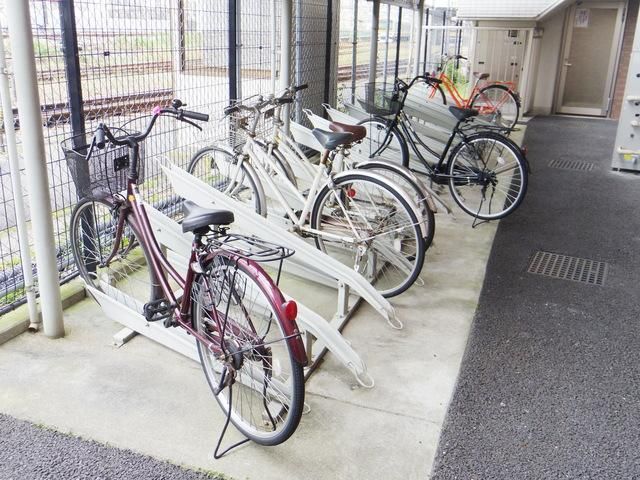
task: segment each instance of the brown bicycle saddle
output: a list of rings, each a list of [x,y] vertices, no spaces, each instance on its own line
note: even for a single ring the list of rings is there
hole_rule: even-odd
[[[366,137],[367,131],[365,127],[358,125],[350,125],[337,122],[332,122],[329,126],[330,130],[334,132],[346,133],[350,133],[353,135],[352,142],[358,142]]]

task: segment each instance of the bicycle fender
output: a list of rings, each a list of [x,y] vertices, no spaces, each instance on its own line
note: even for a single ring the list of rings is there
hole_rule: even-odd
[[[301,336],[302,334],[297,325],[296,321],[288,319],[284,307],[286,301],[280,290],[273,280],[257,262],[233,255],[227,255],[233,260],[244,265],[267,293],[272,306],[277,313],[282,321],[282,326],[289,345],[295,360],[303,366],[307,366],[308,359]],[[216,252],[209,255],[215,256]]]

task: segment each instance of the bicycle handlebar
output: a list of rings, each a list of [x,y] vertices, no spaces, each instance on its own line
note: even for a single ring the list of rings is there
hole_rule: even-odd
[[[100,123],[94,134],[94,138],[95,146],[100,149],[105,147],[107,138],[113,145],[123,146],[132,146],[144,140],[150,133],[158,118],[162,115],[170,115],[177,119],[193,126],[201,130],[201,127],[186,118],[205,122],[209,120],[209,115],[197,112],[185,110],[179,107],[184,105],[180,100],[176,99],[172,103],[172,107],[168,108],[155,107],[153,110],[153,115],[144,132],[134,135],[126,135],[119,138],[115,137],[107,125]]]

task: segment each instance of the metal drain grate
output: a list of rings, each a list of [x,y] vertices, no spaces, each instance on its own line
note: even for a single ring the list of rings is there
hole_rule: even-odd
[[[586,162],[574,160],[558,159],[554,159],[549,162],[549,167],[553,168],[570,170],[585,171],[592,171],[595,164]]]
[[[586,259],[547,252],[537,251],[531,261],[527,271],[529,273],[590,284],[603,286],[608,268],[607,263]]]

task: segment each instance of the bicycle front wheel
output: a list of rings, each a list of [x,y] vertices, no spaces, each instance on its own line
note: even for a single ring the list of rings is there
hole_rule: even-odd
[[[192,316],[194,328],[217,347],[216,354],[199,340],[197,346],[203,370],[217,402],[236,428],[253,441],[262,445],[277,445],[287,440],[294,432],[300,422],[304,401],[304,383],[303,368],[292,352],[292,342],[302,342],[298,337],[288,338],[281,318],[273,304],[281,295],[268,290],[265,284],[277,289],[268,278],[259,279],[260,275],[267,276],[261,268],[244,260],[217,255],[194,283],[192,289]]]
[[[475,95],[470,104],[470,107],[479,111],[480,118],[501,127],[508,128],[513,128],[516,124],[519,118],[519,101],[515,94],[505,85],[497,84],[493,84],[483,88]]]
[[[454,200],[466,213],[484,220],[493,220],[502,218],[510,214],[520,205],[526,193],[528,182],[528,173],[524,156],[517,146],[500,135],[488,131],[469,136],[455,147],[449,158],[449,187]]]
[[[251,206],[259,215],[266,215],[266,209],[265,196],[259,179],[250,165],[238,158],[238,156],[220,147],[212,146],[201,149],[194,155],[187,169],[189,173],[216,189],[236,200]]]
[[[325,185],[315,199],[311,217],[311,227],[319,232],[314,239],[317,247],[369,279],[378,291],[385,297],[393,297],[405,291],[416,281],[423,267],[426,248],[420,226],[421,221],[401,193],[379,176],[354,172],[335,178],[333,187]]]
[[[367,129],[367,136],[360,142],[352,146],[350,151],[353,158],[358,161],[363,161],[373,159],[380,159],[389,161],[400,164],[407,167],[409,163],[409,150],[405,138],[396,126],[392,125],[390,121],[382,118],[372,117],[358,123]]]
[[[71,216],[70,227],[71,250],[81,277],[88,285],[97,289],[141,313],[144,304],[161,296],[159,283],[154,276],[148,256],[139,240],[139,234],[126,219],[120,233],[118,232],[118,223],[119,213],[116,204],[108,200],[87,198],[81,201],[75,208]]]

